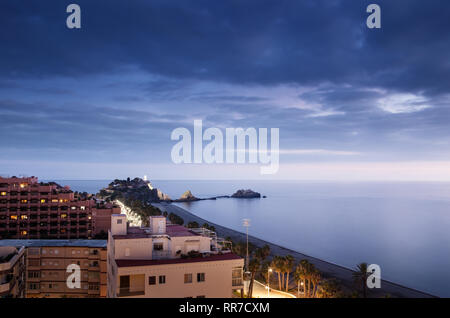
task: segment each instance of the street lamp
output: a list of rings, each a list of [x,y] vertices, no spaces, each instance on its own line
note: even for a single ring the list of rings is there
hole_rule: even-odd
[[[267,282],[267,293],[268,291],[267,297],[270,298],[270,274],[273,270],[269,267],[268,269]]]
[[[300,289],[300,285],[302,286],[302,291],[304,291],[304,287],[303,286],[304,284],[302,280],[300,284],[299,286],[298,284],[298,297],[299,299]]]
[[[248,228],[250,225],[250,219],[243,219],[243,225],[246,229],[246,238],[247,242],[246,251],[246,271],[249,271],[249,258],[248,241]]]

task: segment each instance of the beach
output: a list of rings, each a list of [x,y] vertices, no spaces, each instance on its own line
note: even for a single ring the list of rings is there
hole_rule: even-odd
[[[315,265],[325,278],[336,278],[344,286],[350,289],[354,286],[352,273],[351,269],[335,264],[295,251],[249,235],[249,242],[260,248],[266,244],[270,246],[272,255],[284,256],[289,254],[293,256],[297,264],[301,259],[306,259]],[[229,237],[235,242],[245,242],[247,238],[245,234],[214,223],[199,217],[193,214],[188,211],[173,204],[161,203],[154,203],[153,205],[166,212],[176,214],[184,219],[185,224],[196,221],[199,225],[207,223],[215,227],[218,236],[225,238]],[[385,280],[382,280],[380,289],[372,289],[369,293],[369,297],[384,297],[388,296],[392,297],[413,298],[429,298],[435,296]],[[296,287],[295,283],[292,278],[290,282],[290,287]]]

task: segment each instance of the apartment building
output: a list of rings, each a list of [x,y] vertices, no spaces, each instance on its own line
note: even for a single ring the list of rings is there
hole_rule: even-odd
[[[182,298],[204,297],[213,298],[232,297],[233,292],[243,293],[243,283],[242,279],[244,260],[231,252],[221,240],[212,232],[205,229],[189,229],[179,225],[169,224],[164,216],[151,216],[148,228],[128,226],[126,215],[113,215],[108,240],[108,297]]]
[[[111,214],[120,213],[120,207],[93,199],[88,200],[75,195],[68,186],[63,187],[54,182],[46,183],[39,183],[36,177],[19,178],[15,177],[9,178],[0,178],[0,239],[79,239],[94,238],[104,233],[105,239],[111,222]]]
[[[26,279],[25,291],[24,296],[28,298],[48,298],[91,297],[95,298],[106,297],[107,291],[107,265],[106,267],[107,253],[106,249],[107,245],[107,240],[0,240],[0,248],[4,248],[18,245],[26,257],[25,275]],[[80,288],[71,288],[67,284],[67,278],[75,272],[67,270],[70,264],[78,265],[80,270],[79,273]]]
[[[0,246],[0,298],[23,298],[25,294],[25,247],[5,246]]]

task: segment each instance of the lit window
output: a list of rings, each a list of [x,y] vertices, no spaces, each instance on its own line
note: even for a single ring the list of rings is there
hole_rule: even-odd
[[[52,199],[51,202],[53,203],[57,203],[58,201],[58,199]]]
[[[21,203],[26,203],[29,201],[27,199],[23,199],[22,198]]]
[[[24,188],[29,185],[26,183],[21,183],[20,186],[22,188]]]
[[[42,203],[46,203],[46,199],[41,199],[40,202]]]
[[[25,236],[26,234],[27,236],[27,232],[28,231],[25,230],[21,231],[21,235]]]
[[[5,192],[0,192],[1,197],[2,196],[6,196],[8,194]]]
[[[26,215],[21,215],[21,219],[24,220],[28,219],[28,216]]]
[[[12,220],[17,220],[18,219],[17,215],[11,215],[10,218]]]
[[[85,206],[81,206],[80,208],[81,210],[85,210]]]
[[[64,219],[65,218],[67,218],[67,214],[63,213],[63,215],[62,213],[60,217]]]
[[[71,207],[72,210],[76,210],[76,207],[74,206]]]

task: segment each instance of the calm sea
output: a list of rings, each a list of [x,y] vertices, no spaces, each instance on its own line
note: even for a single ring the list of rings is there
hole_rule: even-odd
[[[437,295],[450,297],[450,183],[338,183],[270,181],[152,181],[152,184],[173,198],[177,198],[189,188],[196,197],[207,197],[230,194],[241,188],[250,188],[268,197],[263,199],[222,199],[181,204],[180,206],[205,219],[243,232],[242,219],[249,217],[251,225],[249,229],[250,234],[300,252],[351,268],[360,262],[375,263],[381,266],[382,278]],[[110,181],[66,181],[59,182],[79,191],[96,192]]]

